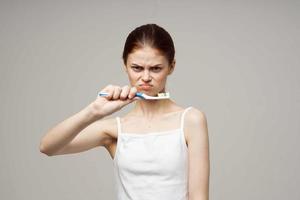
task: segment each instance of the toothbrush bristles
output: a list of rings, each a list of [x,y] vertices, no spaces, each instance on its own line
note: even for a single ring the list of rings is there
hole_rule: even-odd
[[[169,92],[165,92],[167,93],[158,93],[158,97],[164,97],[169,96]]]

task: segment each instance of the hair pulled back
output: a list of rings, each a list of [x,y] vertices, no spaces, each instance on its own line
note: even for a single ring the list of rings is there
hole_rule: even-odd
[[[141,48],[148,46],[157,50],[165,56],[169,63],[169,65],[173,62],[175,54],[175,49],[173,41],[170,35],[165,29],[161,27],[156,24],[146,24],[135,28],[132,32],[131,31],[127,37],[124,47],[122,58],[125,65],[126,67],[128,56],[129,54]]]

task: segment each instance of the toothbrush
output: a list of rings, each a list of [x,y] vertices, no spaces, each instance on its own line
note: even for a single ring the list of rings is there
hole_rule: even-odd
[[[137,97],[139,97],[143,99],[152,100],[167,99],[171,98],[170,97],[170,96],[169,92],[163,93],[158,93],[158,96],[150,96],[145,94],[141,92],[138,92],[134,95]],[[102,96],[106,96],[109,94],[106,92],[99,92],[99,94],[97,95]]]

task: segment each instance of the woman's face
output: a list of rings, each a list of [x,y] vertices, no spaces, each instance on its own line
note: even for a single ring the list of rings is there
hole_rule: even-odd
[[[135,86],[139,92],[145,93],[149,95],[155,95],[160,92],[165,92],[165,88],[167,76],[173,72],[175,65],[175,59],[170,67],[167,58],[162,55],[159,51],[150,47],[145,47],[134,51],[128,55],[127,64],[125,67],[131,86]]]

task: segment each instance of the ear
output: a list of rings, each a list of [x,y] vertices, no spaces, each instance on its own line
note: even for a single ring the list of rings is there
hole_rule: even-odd
[[[169,73],[169,75],[173,73],[175,67],[176,61],[176,59],[174,59],[170,66],[170,69],[168,75]]]

